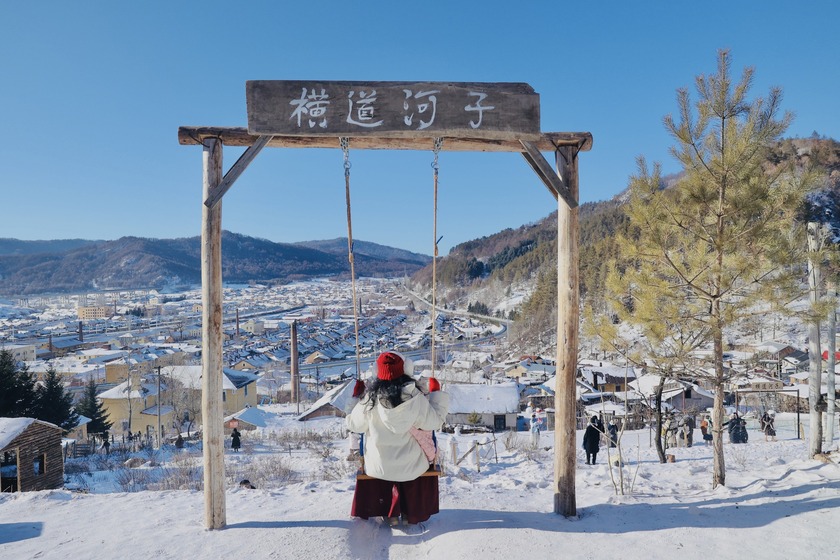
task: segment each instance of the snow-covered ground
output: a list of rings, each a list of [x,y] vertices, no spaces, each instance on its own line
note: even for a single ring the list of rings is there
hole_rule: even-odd
[[[300,424],[289,410],[275,418],[261,434],[244,433],[242,454],[227,453],[226,529],[209,531],[204,528],[204,497],[199,490],[178,490],[122,492],[115,470],[69,476],[72,483],[86,480],[89,494],[62,490],[0,495],[0,550],[3,558],[85,559],[136,558],[474,559],[547,558],[636,559],[667,558],[694,559],[781,559],[837,557],[836,529],[840,523],[840,470],[837,464],[805,459],[807,434],[796,440],[794,415],[778,415],[779,441],[766,442],[760,432],[751,429],[749,444],[726,444],[727,486],[711,489],[711,448],[702,444],[673,450],[675,463],[659,464],[647,430],[625,433],[622,440],[625,468],[624,495],[616,491],[618,469],[609,469],[604,447],[595,466],[586,466],[579,450],[576,493],[578,517],[569,519],[553,514],[553,432],[543,433],[539,451],[529,451],[525,432],[512,447],[502,434],[496,442],[481,446],[485,454],[477,469],[470,455],[457,467],[448,462],[440,482],[440,511],[419,529],[406,532],[385,527],[383,523],[350,518],[349,511],[354,486],[353,465],[346,461],[347,441],[339,439],[341,420],[322,419]],[[239,488],[238,477],[259,479],[269,470],[293,470],[293,482],[283,485],[257,483],[257,489]],[[306,448],[290,446],[282,434],[305,434],[326,434],[326,440]],[[463,455],[477,436],[463,434],[458,441],[458,455]],[[449,435],[440,434],[441,450],[450,455]],[[171,451],[163,454],[165,469],[176,465]]]

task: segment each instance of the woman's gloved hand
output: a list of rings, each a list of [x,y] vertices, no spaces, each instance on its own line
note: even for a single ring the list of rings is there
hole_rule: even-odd
[[[363,394],[366,388],[364,382],[360,379],[356,379],[353,390],[352,396],[355,398],[360,398]]]

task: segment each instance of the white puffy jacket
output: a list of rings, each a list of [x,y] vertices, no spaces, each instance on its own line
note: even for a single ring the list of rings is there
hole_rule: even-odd
[[[367,393],[346,418],[346,425],[350,431],[364,434],[364,457],[365,473],[375,478],[397,482],[414,480],[429,468],[429,462],[420,445],[408,431],[413,427],[424,430],[438,430],[442,426],[449,408],[449,395],[441,390],[426,395],[422,393],[415,383],[411,382],[404,385],[402,389],[403,402],[395,408],[389,408],[378,401],[372,408],[370,404],[371,396]]]

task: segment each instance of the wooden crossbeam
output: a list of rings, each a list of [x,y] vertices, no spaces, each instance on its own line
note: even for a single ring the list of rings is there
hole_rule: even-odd
[[[261,135],[257,139],[240,157],[224,176],[221,183],[212,191],[210,195],[204,202],[205,206],[212,208],[220,200],[247,167],[259,153],[270,141],[273,136],[267,135]]]
[[[178,128],[178,140],[181,145],[200,145],[208,138],[217,138],[224,146],[245,147],[254,145],[261,136],[249,133],[245,127],[193,127],[183,126]],[[431,150],[434,143],[434,136],[391,137],[370,133],[363,136],[348,135],[352,140],[353,149],[409,150]],[[507,152],[523,152],[522,143],[518,140],[509,140],[447,137],[442,147],[442,151]],[[551,152],[562,146],[576,147],[580,151],[589,151],[592,146],[592,135],[588,132],[545,132],[540,134],[539,140],[532,142],[538,151]],[[339,148],[339,138],[327,136],[287,136],[275,135],[267,142],[266,147],[307,148]]]
[[[576,208],[579,202],[570,193],[562,178],[556,173],[535,144],[525,141],[520,141],[523,148],[522,155],[535,172],[552,194],[556,200],[560,197],[568,204],[570,208]]]

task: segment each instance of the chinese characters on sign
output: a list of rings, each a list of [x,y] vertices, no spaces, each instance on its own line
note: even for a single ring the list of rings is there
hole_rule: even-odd
[[[750,384],[750,388],[755,391],[778,391],[783,389],[783,383],[780,381],[769,381],[767,382],[753,382]]]
[[[395,82],[355,82],[249,81],[246,86],[249,132],[253,134],[294,135],[356,135],[371,134],[404,136],[424,132],[426,136],[434,134],[470,137],[522,139],[539,138],[539,97],[528,84]]]
[[[436,94],[441,93],[437,90],[425,91],[414,93],[409,89],[403,89],[406,99],[403,104],[404,111],[411,111],[411,113],[406,115],[403,120],[408,127],[412,127],[415,115],[418,115],[419,124],[415,129],[422,130],[429,127],[434,121],[436,110],[437,99]],[[431,108],[431,114],[426,117],[429,119],[424,122],[420,116],[430,110]],[[412,96],[414,97],[414,104],[408,103]]]
[[[300,98],[291,100],[290,105],[295,107],[292,113],[292,118],[297,120],[297,126],[302,127],[305,123],[310,128],[317,126],[321,128],[326,128],[327,124],[327,119],[325,115],[330,102],[324,89],[322,87],[319,94],[314,89],[308,92],[305,87],[301,94]]]
[[[290,117],[299,128],[328,128],[329,112],[332,99],[325,89],[302,87],[299,97],[289,100],[292,109]],[[403,89],[405,99],[403,103],[404,114],[402,120],[406,127],[418,130],[422,130],[433,126],[436,114],[438,90],[423,91],[415,92],[409,89]],[[377,110],[377,93],[376,89],[364,90],[350,90],[347,96],[347,104],[346,123],[367,128],[381,127],[385,121],[379,117]],[[476,98],[462,108],[466,112],[475,113],[474,117],[468,119],[469,126],[474,129],[481,128],[484,112],[496,109],[491,105],[481,105],[489,95],[485,93],[469,91],[466,95],[470,98]]]

